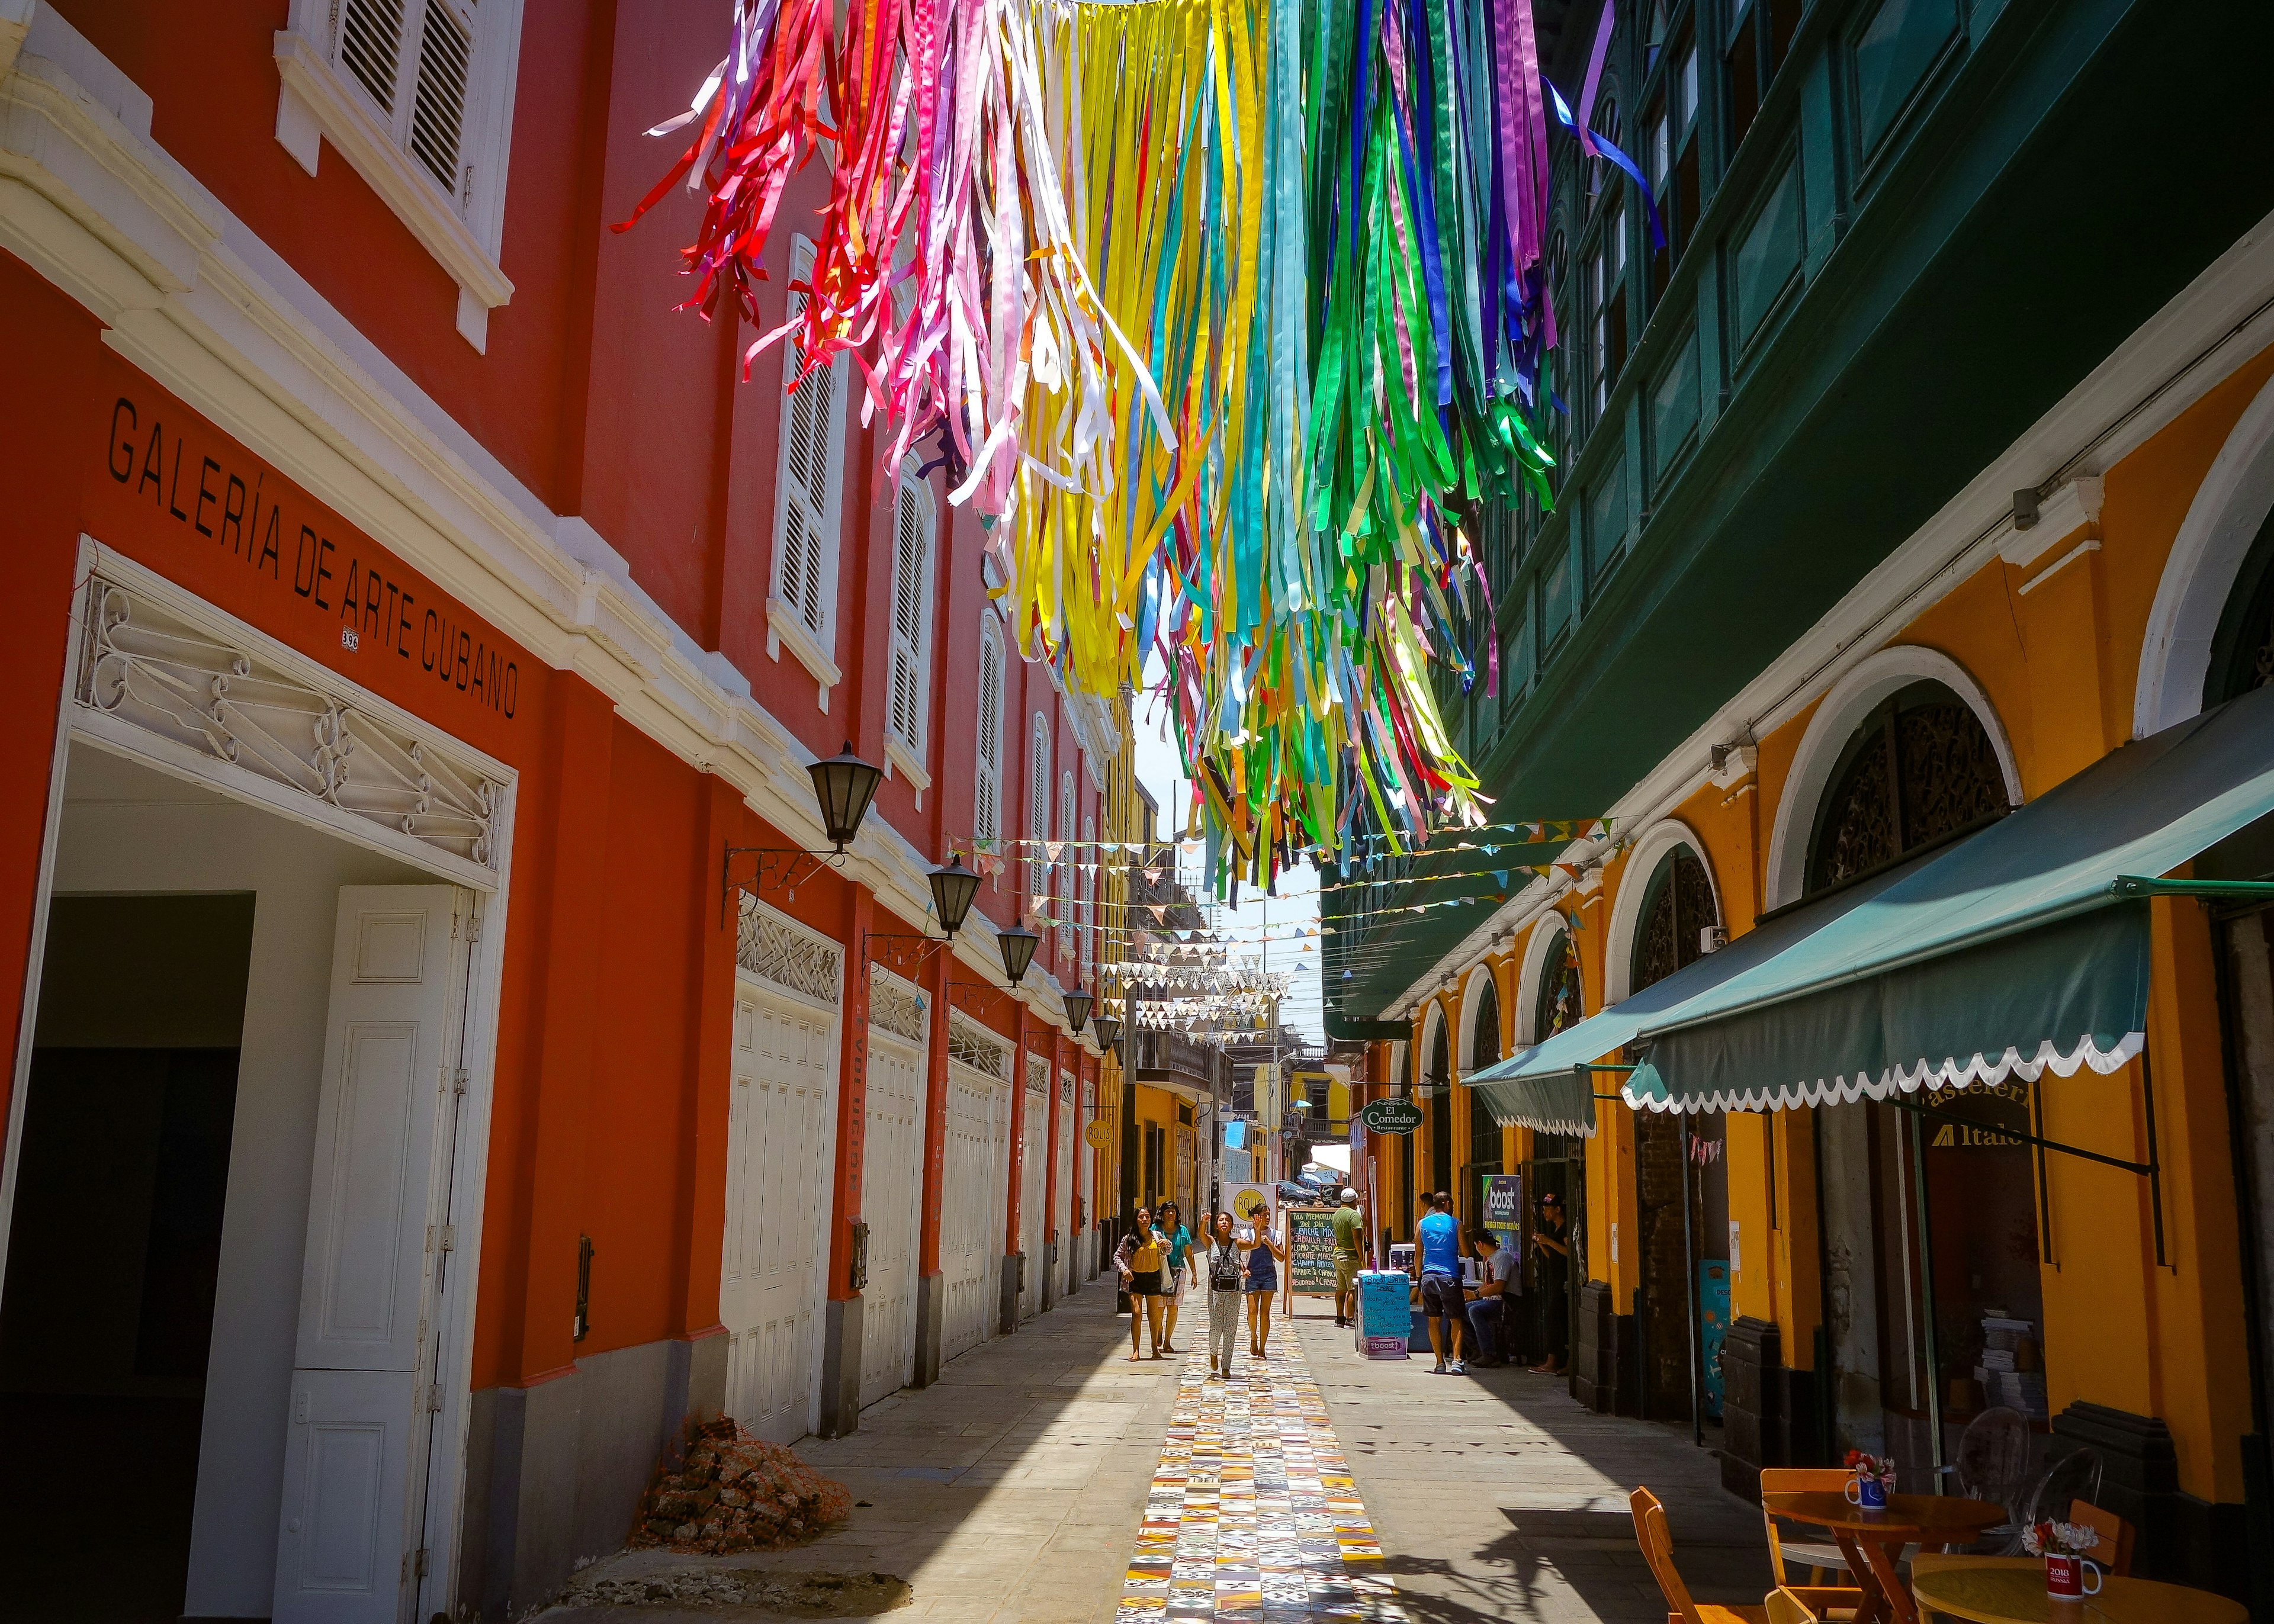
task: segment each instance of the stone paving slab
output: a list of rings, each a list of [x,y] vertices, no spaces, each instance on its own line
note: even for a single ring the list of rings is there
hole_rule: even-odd
[[[1487,1620],[1661,1624],[1668,1609],[1636,1544],[1626,1498],[1636,1485],[1650,1486],[1667,1505],[1677,1564],[1697,1600],[1758,1605],[1771,1583],[1760,1511],[1721,1488],[1719,1456],[1693,1444],[1689,1429],[1596,1415],[1571,1401],[1562,1380],[1507,1367],[1438,1377],[1426,1356],[1398,1362],[1365,1359],[1322,1304],[1300,1309],[1293,1326],[1383,1548],[1404,1614],[1418,1624],[1481,1624]]]
[[[890,1573],[910,1582],[914,1603],[885,1615],[892,1620],[953,1620],[961,1624],[1101,1624],[1115,1616],[1131,1530],[1139,1523],[1178,1387],[1177,1361],[1128,1363],[1126,1319],[1114,1317],[1111,1289],[1096,1282],[1005,1337],[984,1344],[948,1365],[932,1387],[898,1393],[863,1410],[858,1432],[836,1440],[806,1439],[794,1447],[800,1457],[853,1491],[853,1517],[805,1547],[724,1558],[691,1557],[664,1551],[628,1552],[607,1560],[597,1571],[623,1577],[694,1566]],[[546,1624],[758,1624],[778,1615],[750,1609],[556,1606],[541,1614]]]

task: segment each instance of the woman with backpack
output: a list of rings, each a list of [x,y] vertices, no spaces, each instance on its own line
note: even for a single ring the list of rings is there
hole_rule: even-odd
[[[1239,1325],[1245,1273],[1239,1248],[1234,1238],[1234,1221],[1230,1212],[1219,1212],[1215,1218],[1212,1240],[1205,1261],[1209,1297],[1209,1380],[1231,1377],[1233,1343]]]

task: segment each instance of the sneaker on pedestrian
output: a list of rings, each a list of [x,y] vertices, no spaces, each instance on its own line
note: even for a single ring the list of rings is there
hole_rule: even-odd
[[[1448,1372],[1448,1368],[1445,1363],[1441,1360],[1434,1365],[1431,1373],[1442,1374]]]
[[[1463,1361],[1457,1359],[1445,1367],[1447,1373],[1461,1374],[1465,1373],[1466,1366]]]

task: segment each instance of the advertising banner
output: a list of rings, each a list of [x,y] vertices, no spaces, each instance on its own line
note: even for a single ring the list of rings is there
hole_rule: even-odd
[[[1482,1176],[1482,1226],[1495,1235],[1503,1249],[1520,1246],[1523,1209],[1521,1174],[1496,1174]]]
[[[1262,1222],[1263,1215],[1271,1204],[1272,1192],[1259,1183],[1227,1183],[1224,1188],[1225,1207],[1233,1214],[1236,1226],[1240,1229],[1251,1230]]]

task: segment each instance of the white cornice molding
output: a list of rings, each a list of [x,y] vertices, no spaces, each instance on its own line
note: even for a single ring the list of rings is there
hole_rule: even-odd
[[[749,683],[718,652],[702,650],[634,583],[621,559],[582,517],[554,515],[149,137],[148,101],[43,6],[31,11],[11,71],[0,74],[0,242],[105,323],[104,342],[551,666],[575,672],[607,696],[625,718],[689,764],[729,782],[753,810],[794,841],[817,846],[822,832],[805,769],[813,755],[752,697]],[[902,923],[919,928],[930,914],[929,860],[880,816],[867,820],[847,868]],[[983,932],[959,933],[954,957],[999,986],[1001,957]],[[0,0],[0,47],[26,12],[25,0]]]

